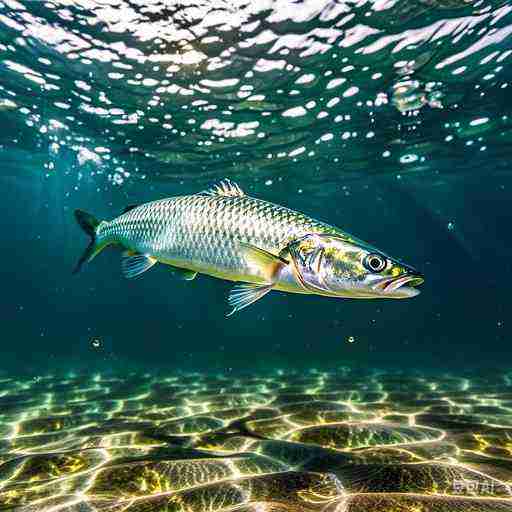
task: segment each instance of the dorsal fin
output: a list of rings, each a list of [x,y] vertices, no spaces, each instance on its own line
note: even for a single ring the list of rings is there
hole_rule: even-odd
[[[126,213],[139,206],[139,204],[130,204],[132,205],[128,205],[122,210],[122,214]]]
[[[203,192],[203,194],[224,196],[233,197],[245,196],[245,194],[238,184],[228,179],[224,179],[217,184]]]

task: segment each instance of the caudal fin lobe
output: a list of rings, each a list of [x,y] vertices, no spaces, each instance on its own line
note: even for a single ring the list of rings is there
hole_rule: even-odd
[[[96,235],[97,229],[100,223],[94,216],[80,209],[76,209],[74,213],[76,219],[78,223],[82,228],[91,238],[89,245],[86,248],[75,267],[72,274],[78,273],[85,262],[89,262],[108,244],[98,244]]]

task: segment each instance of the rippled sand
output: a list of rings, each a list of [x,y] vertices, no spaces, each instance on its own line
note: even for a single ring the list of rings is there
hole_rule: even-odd
[[[33,511],[223,511],[430,512],[512,511],[512,374],[495,373],[467,378],[451,375],[403,374],[345,369],[328,372],[287,373],[280,371],[259,376],[208,375],[196,373],[153,376],[149,374],[41,376],[32,379],[2,378],[0,397],[0,510]]]

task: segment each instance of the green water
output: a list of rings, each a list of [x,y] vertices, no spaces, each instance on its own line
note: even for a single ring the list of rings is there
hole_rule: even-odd
[[[0,0],[0,203],[2,290],[0,368],[0,509],[27,512],[143,512],[512,512],[512,389],[510,337],[512,141],[512,5],[510,1],[466,0],[281,1],[51,0]],[[76,276],[70,273],[88,241],[72,217],[76,207],[111,220],[127,206],[171,196],[197,193],[225,178],[238,183],[247,194],[295,209],[342,229],[417,268],[426,277],[419,296],[406,300],[353,300],[273,292],[228,320],[227,296],[233,284],[205,276],[189,281],[174,281],[162,264],[132,282],[122,278],[118,250],[108,249]]]

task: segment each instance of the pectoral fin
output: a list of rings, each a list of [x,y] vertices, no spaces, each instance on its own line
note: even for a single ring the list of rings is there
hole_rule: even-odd
[[[273,282],[278,271],[281,268],[289,263],[288,261],[267,251],[246,243],[241,242],[240,245],[244,258],[248,264],[261,272],[266,280],[269,282]]]
[[[227,314],[227,316],[231,316],[236,312],[248,306],[258,300],[271,291],[274,285],[272,284],[259,284],[245,283],[236,286],[232,289],[229,295],[228,300],[229,305],[233,308],[232,311]]]
[[[124,251],[122,254],[121,265],[122,271],[124,276],[129,279],[137,277],[149,269],[157,263],[157,259],[149,255],[139,253],[131,251]]]

